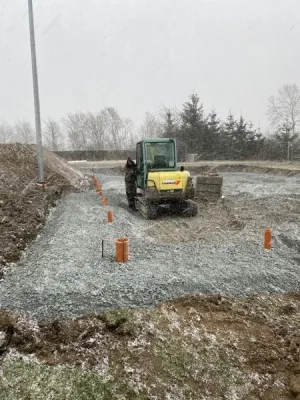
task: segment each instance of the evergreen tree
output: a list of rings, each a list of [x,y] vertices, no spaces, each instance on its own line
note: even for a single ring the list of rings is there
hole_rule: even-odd
[[[168,137],[174,137],[184,150],[189,153],[198,153],[202,158],[211,159],[244,159],[257,158],[267,153],[263,150],[264,139],[260,133],[258,133],[251,122],[246,122],[242,115],[237,122],[231,111],[223,124],[218,117],[214,108],[206,118],[204,116],[203,106],[200,102],[199,96],[194,93],[189,96],[189,100],[183,104],[183,109],[180,114],[174,110],[168,109],[164,111],[163,118],[164,122],[163,127],[163,136]],[[287,141],[293,138],[287,125],[277,132],[277,140]]]
[[[243,159],[245,156],[246,151],[247,147],[248,135],[247,124],[244,119],[243,116],[241,116],[238,123],[236,124],[236,128],[233,135],[233,155],[234,159]]]
[[[199,103],[199,96],[196,94],[190,94],[188,102],[184,103],[183,107],[183,111],[181,114],[182,124],[181,128],[182,134],[182,139],[186,142],[189,152],[196,152],[201,153],[204,148],[204,143],[205,125],[203,111],[203,105]]]
[[[278,127],[275,137],[279,142],[287,144],[289,142],[290,142],[294,141],[297,136],[298,135],[293,135],[292,131],[292,127],[289,124],[285,123]]]
[[[232,113],[230,112],[224,125],[221,134],[221,149],[220,154],[221,158],[226,159],[232,159],[234,154],[233,147],[234,138],[237,124],[235,119]]]
[[[288,142],[293,142],[297,138],[297,134],[293,134],[293,131],[291,125],[287,123],[283,123],[285,124],[280,125],[277,130],[274,136],[276,141],[277,141],[279,153],[281,159],[285,159],[286,157],[288,146]]]
[[[215,110],[212,110],[207,119],[206,124],[204,143],[205,148],[206,158],[211,158],[215,159],[218,158],[220,151],[221,126],[221,121],[218,119],[217,114]]]
[[[176,137],[177,133],[177,128],[175,124],[172,112],[170,109],[167,109],[164,116],[164,131],[163,136],[169,138],[171,138]]]
[[[264,139],[261,133],[256,131],[256,130],[251,122],[249,124],[248,122],[247,133],[247,142],[244,151],[244,157],[245,159],[254,158],[259,158],[263,151]]]

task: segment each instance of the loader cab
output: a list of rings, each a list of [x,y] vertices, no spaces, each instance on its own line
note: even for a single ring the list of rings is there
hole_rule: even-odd
[[[176,143],[175,139],[169,139],[159,138],[157,139],[149,139],[143,140],[137,143],[136,152],[137,174],[137,186],[143,189],[146,187],[147,175],[149,171],[157,172],[162,171],[171,171],[177,169],[177,158]]]

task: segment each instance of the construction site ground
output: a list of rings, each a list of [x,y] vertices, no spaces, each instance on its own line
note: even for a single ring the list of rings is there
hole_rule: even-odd
[[[106,163],[92,169],[82,167],[83,172],[97,174],[109,203],[103,207],[95,190],[73,192],[56,201],[57,207],[49,213],[45,224],[18,263],[5,262],[4,278],[0,283],[0,387],[0,399],[114,399],[294,399],[300,392],[300,367],[298,363],[300,344],[300,304],[299,283],[300,251],[299,215],[300,207],[300,172],[296,169],[247,165],[231,168],[233,164],[194,166],[192,172],[221,170],[224,177],[223,198],[214,203],[206,202],[199,203],[199,215],[193,219],[164,214],[159,220],[147,221],[137,214],[128,211],[120,162],[110,166]],[[129,237],[131,259],[125,264],[115,263],[115,240],[119,237]],[[273,230],[273,249],[267,252],[263,247],[264,230],[268,225]],[[107,212],[110,208],[114,214],[114,223],[107,224]],[[102,240],[105,245],[102,259]]]
[[[0,144],[0,230],[1,234],[0,245],[0,279],[3,274],[3,269],[7,263],[13,263],[18,262],[28,244],[37,236],[41,229],[51,208],[55,206],[58,199],[71,190],[75,189],[79,189],[86,184],[83,173],[73,168],[66,162],[49,151],[44,150],[44,171],[47,178],[47,184],[43,191],[37,181],[37,172],[36,151],[34,146],[18,144]]]

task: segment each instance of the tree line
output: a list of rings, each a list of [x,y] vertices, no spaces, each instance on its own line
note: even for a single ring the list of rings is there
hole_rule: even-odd
[[[70,113],[59,121],[49,118],[43,122],[43,144],[53,151],[64,150],[131,150],[135,148],[135,143],[142,138],[161,137],[176,137],[179,146],[183,147],[186,153],[194,153],[198,159],[240,160],[255,159],[286,160],[288,144],[292,144],[296,153],[300,153],[299,136],[300,112],[300,90],[296,84],[282,86],[276,95],[269,98],[267,110],[271,132],[262,134],[250,121],[245,120],[243,115],[236,117],[230,111],[225,121],[220,119],[215,109],[206,114],[202,103],[198,94],[192,93],[180,109],[169,108],[165,107],[156,115],[147,111],[142,125],[136,128],[131,118],[123,118],[114,107],[106,107],[98,112],[84,112]],[[0,123],[0,143],[17,142],[31,143],[35,141],[34,129],[28,121],[23,120],[14,124]]]
[[[264,142],[262,134],[254,128],[251,122],[247,122],[242,115],[237,120],[232,113],[229,113],[227,120],[222,122],[218,116],[216,110],[213,110],[206,116],[198,95],[194,93],[190,95],[188,102],[184,103],[180,112],[168,109],[165,111],[164,136],[169,137],[175,137],[180,145],[184,145],[187,152],[197,154],[197,158],[202,159],[227,159],[238,160],[255,158],[259,156],[260,150]]]
[[[112,107],[106,107],[97,113],[87,112],[82,112],[70,113],[59,121],[49,118],[43,122],[42,133],[44,146],[54,151],[65,150],[89,150],[93,149],[102,150],[114,150],[129,149],[135,146],[134,126],[132,120],[128,118],[122,118],[116,109]],[[0,143],[16,142],[29,143],[35,142],[34,128],[28,121],[23,120],[11,125],[4,122],[0,123]]]
[[[270,123],[271,132],[263,135],[259,129],[255,128],[251,121],[247,121],[241,114],[237,119],[230,111],[226,120],[222,121],[218,116],[216,110],[212,110],[206,116],[198,95],[194,93],[190,95],[188,101],[183,104],[181,110],[165,109],[163,115],[164,121],[163,136],[176,138],[178,143],[185,146],[187,152],[196,154],[199,159],[240,160],[254,159],[269,160],[287,160],[289,145],[294,149],[294,155],[300,156],[299,126],[300,122],[300,90],[296,84],[288,84],[279,89],[278,94],[269,98],[267,112]]]

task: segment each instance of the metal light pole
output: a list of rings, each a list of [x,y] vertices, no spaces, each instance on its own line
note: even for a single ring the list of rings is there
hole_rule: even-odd
[[[34,26],[33,9],[32,0],[28,0],[28,7],[29,21],[30,35],[31,51],[32,67],[33,83],[34,97],[35,115],[36,137],[37,151],[38,173],[38,179],[40,184],[44,184],[44,176],[43,153],[42,140],[41,129],[40,106],[39,97],[38,76],[37,69],[36,52],[35,39]]]

